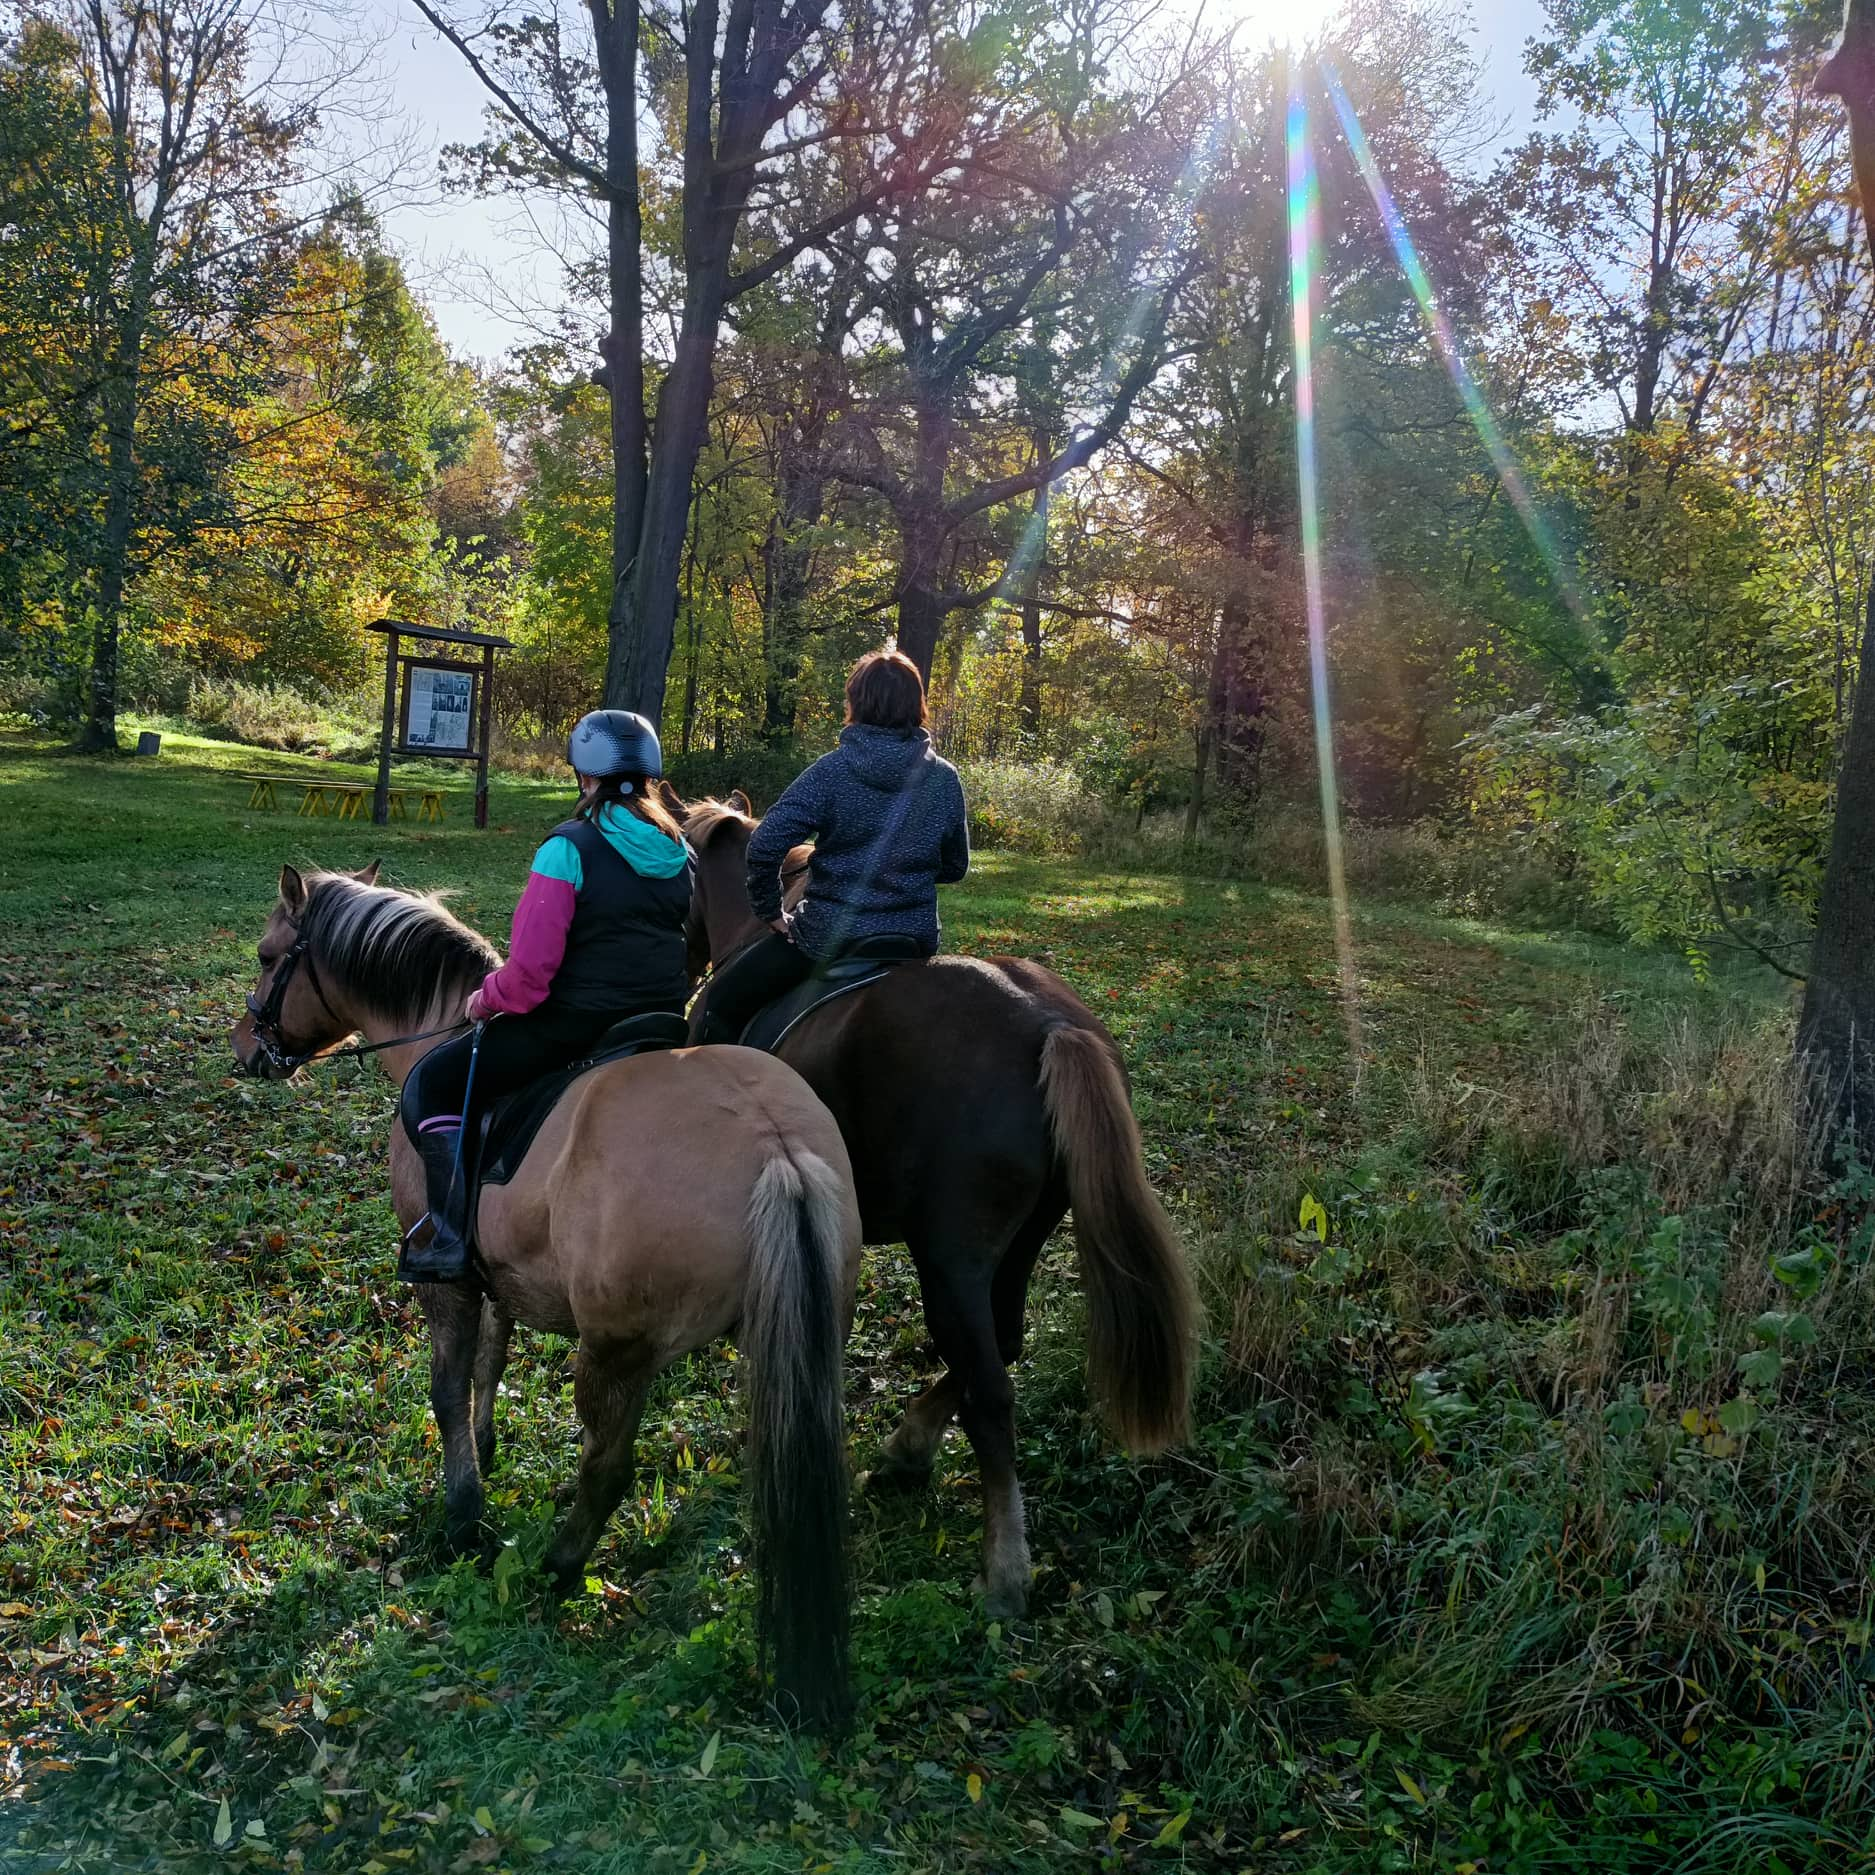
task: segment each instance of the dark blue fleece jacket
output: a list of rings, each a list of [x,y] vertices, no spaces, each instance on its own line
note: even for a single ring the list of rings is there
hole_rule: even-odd
[[[765,922],[779,917],[782,897],[781,867],[790,849],[806,840],[816,841],[808,893],[790,924],[801,949],[819,959],[863,937],[889,933],[910,936],[935,953],[940,931],[935,887],[963,879],[970,859],[963,789],[954,767],[935,754],[926,731],[847,725],[837,748],[803,771],[769,810],[747,847],[749,892],[756,912]]]

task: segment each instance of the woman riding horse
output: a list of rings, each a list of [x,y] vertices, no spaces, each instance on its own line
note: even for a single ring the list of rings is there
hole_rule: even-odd
[[[621,710],[599,710],[582,717],[570,736],[567,753],[581,790],[580,807],[537,851],[513,920],[509,959],[485,977],[466,1005],[471,1020],[501,1019],[433,1050],[405,1081],[403,1123],[424,1162],[429,1209],[402,1242],[397,1274],[407,1282],[460,1282],[468,1270],[467,1183],[458,1173],[472,1069],[474,1096],[485,1103],[584,1056],[611,1025],[636,1014],[682,1011],[688,994],[683,931],[692,896],[694,858],[676,822],[649,786],[663,772],[658,737],[646,718]]]
[[[574,1502],[544,1561],[556,1592],[570,1591],[633,1476],[635,1432],[654,1376],[686,1352],[734,1331],[750,1431],[741,1470],[749,1481],[759,1595],[758,1620],[781,1689],[811,1721],[835,1719],[844,1705],[848,1593],[842,1351],[853,1307],[860,1238],[849,1160],[835,1121],[795,1073],[770,1056],[742,1049],[670,1049],[607,1062],[574,1080],[551,1109],[508,1182],[480,1191],[474,1281],[426,1284],[416,1292],[432,1336],[430,1395],[443,1447],[447,1544],[459,1553],[483,1542],[484,1474],[495,1453],[494,1403],[515,1320],[576,1340],[573,1396],[583,1434]],[[258,944],[259,979],[231,1039],[242,1068],[282,1079],[364,1031],[362,1048],[406,1085],[438,1031],[454,1027],[498,960],[491,947],[432,899],[378,885],[375,864],[358,874],[281,872],[279,898]],[[422,1172],[403,1127],[393,1120],[390,1160],[395,1209],[406,1224],[422,1212]]]
[[[846,682],[847,719],[836,748],[804,771],[776,801],[747,845],[748,889],[755,913],[769,928],[714,977],[707,995],[701,1033],[704,1041],[735,1042],[756,1012],[807,977],[816,965],[867,937],[898,936],[911,940],[928,956],[940,946],[936,886],[961,881],[969,869],[966,805],[956,768],[936,755],[925,727],[927,698],[917,665],[898,652],[874,652],[860,659]],[[783,916],[781,871],[791,849],[815,840],[810,888],[791,916]]]

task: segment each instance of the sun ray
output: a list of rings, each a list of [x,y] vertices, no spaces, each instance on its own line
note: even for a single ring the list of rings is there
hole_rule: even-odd
[[[1288,221],[1293,332],[1298,494],[1314,729],[1334,934],[1351,1055],[1357,1075],[1362,1057],[1358,983],[1341,835],[1327,651],[1316,448],[1313,355],[1313,287],[1319,244],[1319,201],[1306,102],[1300,90],[1299,74],[1292,73],[1287,125]]]
[[[1370,143],[1332,61],[1319,61],[1326,85],[1350,149],[1370,191],[1385,230],[1432,339],[1507,496],[1543,560],[1560,597],[1579,623],[1588,624],[1588,612],[1563,548],[1535,498],[1483,392],[1461,352],[1451,323],[1440,307],[1416,247],[1382,175]]]

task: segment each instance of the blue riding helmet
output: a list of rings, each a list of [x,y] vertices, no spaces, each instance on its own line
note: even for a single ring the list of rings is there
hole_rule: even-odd
[[[654,727],[645,717],[622,709],[600,709],[582,717],[570,734],[566,758],[577,773],[599,778],[628,774],[657,778],[662,774],[661,747]]]

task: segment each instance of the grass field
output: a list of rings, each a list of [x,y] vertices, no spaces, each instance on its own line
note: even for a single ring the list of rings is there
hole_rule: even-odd
[[[1756,981],[1697,986],[1673,961],[1399,911],[1355,918],[1359,1030],[1351,1037],[1325,905],[1305,896],[987,853],[945,904],[949,943],[1046,959],[1104,1014],[1132,1063],[1151,1170],[1202,1272],[1211,1331],[1191,1446],[1148,1465],[1115,1454],[1088,1413],[1078,1366],[1079,1301],[1065,1237],[1040,1270],[1018,1398],[1037,1576],[1032,1619],[987,1625],[974,1601],[977,1485],[956,1434],[928,1497],[856,1502],[858,1725],[837,1746],[789,1738],[762,1711],[737,1501],[734,1363],[715,1350],[667,1377],[646,1420],[638,1488],[593,1560],[587,1593],[552,1613],[532,1579],[575,1441],[564,1342],[520,1336],[490,1502],[510,1545],[489,1574],[436,1562],[439,1470],[418,1317],[396,1285],[383,1163],[389,1083],[354,1065],[274,1087],[234,1079],[225,1044],[282,860],[385,865],[500,939],[532,845],[566,797],[498,777],[491,831],[476,835],[460,791],[442,828],[373,827],[250,812],[228,769],[260,765],[251,750],[170,740],[156,763],[87,763],[17,739],[0,751],[0,1868],[667,1871],[1192,1869],[1273,1871],[1834,1870],[1872,1865],[1875,1365],[1866,1180],[1818,1171],[1781,1082],[1787,1010]],[[903,1262],[871,1253],[848,1371],[856,1470],[929,1368]]]

